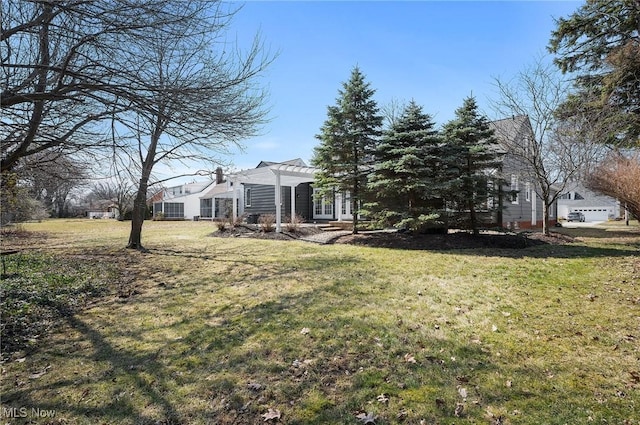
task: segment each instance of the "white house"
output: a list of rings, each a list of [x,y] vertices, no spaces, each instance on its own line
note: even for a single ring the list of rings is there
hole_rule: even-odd
[[[570,212],[583,212],[586,221],[604,221],[616,219],[620,217],[622,212],[618,201],[613,198],[606,196],[597,194],[584,187],[583,185],[576,183],[566,188],[557,201],[558,209],[558,217],[565,219]]]
[[[153,216],[156,217],[161,215],[166,219],[182,219],[191,220],[200,216],[200,198],[204,192],[216,185],[216,181],[209,181],[205,182],[196,182],[170,187],[163,190],[161,199],[156,199],[153,203]]]

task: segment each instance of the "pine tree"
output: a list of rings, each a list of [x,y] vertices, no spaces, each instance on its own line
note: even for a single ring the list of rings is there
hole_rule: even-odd
[[[440,189],[441,185],[440,172],[440,152],[442,140],[430,115],[424,113],[421,106],[412,100],[405,108],[397,119],[386,132],[375,153],[376,167],[368,186],[371,191],[377,195],[372,209],[377,212],[382,222],[404,228],[415,229],[423,228],[427,221],[438,217],[434,213],[434,201],[441,199]]]
[[[448,181],[447,194],[447,199],[458,212],[469,211],[470,226],[474,234],[478,234],[480,223],[478,216],[478,210],[486,208],[488,200],[496,194],[499,184],[493,183],[492,171],[499,170],[501,165],[500,152],[497,141],[487,119],[478,112],[477,104],[473,96],[465,99],[462,106],[455,111],[456,118],[446,124],[443,129],[446,148],[445,162],[447,163],[446,172]]]
[[[381,134],[382,118],[376,103],[372,98],[375,92],[359,69],[355,67],[348,82],[344,83],[334,106],[328,106],[328,117],[316,138],[320,140],[320,145],[315,148],[312,164],[321,170],[316,176],[316,183],[320,190],[326,193],[333,191],[350,193],[351,211],[353,215],[353,233],[357,233],[358,217],[360,205],[366,186],[367,179],[373,167],[374,150]]]

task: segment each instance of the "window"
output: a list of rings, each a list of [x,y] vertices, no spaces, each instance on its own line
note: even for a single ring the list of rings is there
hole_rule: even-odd
[[[531,185],[528,181],[526,184],[525,182],[525,193],[526,201],[529,202],[531,201]]]
[[[245,191],[245,207],[250,207],[252,203],[252,201],[251,197],[252,193],[251,188],[246,188]]]
[[[341,212],[342,215],[346,215],[348,211],[349,209],[350,211],[350,202],[351,202],[350,198],[350,194],[349,192],[345,192],[344,194],[343,192],[341,199],[342,199]]]
[[[164,203],[164,216],[167,218],[184,218],[184,203]]]
[[[574,197],[575,200],[584,200],[584,197],[580,194],[577,192],[575,192]]]
[[[153,204],[153,216],[155,217],[158,213],[162,213],[162,202],[158,202]]]
[[[511,201],[514,205],[519,203],[519,195],[518,190],[519,192],[518,181],[518,176],[513,174],[511,176],[511,185],[510,189],[511,193]]]
[[[315,188],[313,190],[313,204],[314,218],[326,219],[327,218],[332,218],[334,214],[333,195],[331,194],[324,195],[322,192]]]
[[[211,198],[207,199],[201,199],[200,202],[200,216],[203,217],[212,217],[212,201],[214,201]]]

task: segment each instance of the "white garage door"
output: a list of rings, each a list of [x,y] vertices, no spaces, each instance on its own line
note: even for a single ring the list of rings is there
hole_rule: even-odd
[[[582,212],[585,217],[585,221],[604,221],[608,220],[609,216],[613,214],[613,209],[610,207],[596,207],[592,208],[574,208],[570,211]]]

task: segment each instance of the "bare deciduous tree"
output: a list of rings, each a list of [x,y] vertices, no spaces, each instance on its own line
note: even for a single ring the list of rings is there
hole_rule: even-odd
[[[209,13],[215,14],[220,2],[215,0],[189,1],[161,0],[120,0],[98,1],[58,0],[54,1],[20,0],[2,0],[0,32],[2,71],[0,78],[0,105],[3,111],[0,132],[1,160],[0,171],[10,171],[23,158],[54,148],[68,154],[104,146],[112,139],[105,137],[104,120],[133,107],[145,109],[147,98],[138,96],[139,70],[146,65],[140,54],[140,47],[146,38],[159,33],[168,36],[179,36],[185,21]]]
[[[133,209],[133,203],[136,192],[136,188],[135,183],[130,174],[124,170],[116,168],[111,175],[106,180],[93,183],[89,197],[94,200],[110,200],[115,204],[118,210],[118,219],[123,220]]]
[[[594,169],[587,179],[587,185],[590,189],[615,198],[619,200],[636,219],[640,220],[640,154],[625,155],[618,151],[614,151]]]
[[[15,169],[16,174],[18,177],[17,184],[25,188],[30,197],[42,203],[52,216],[61,217],[67,216],[69,198],[72,193],[85,186],[88,181],[87,164],[79,160],[51,151],[46,151],[23,159]]]
[[[499,97],[491,102],[495,112],[502,117],[509,116],[529,116],[533,138],[519,138],[501,137],[507,151],[517,159],[521,165],[521,177],[534,182],[535,192],[542,201],[543,209],[543,233],[549,234],[549,219],[551,206],[562,193],[567,184],[579,177],[580,173],[601,155],[602,145],[595,144],[583,139],[570,120],[560,121],[556,115],[557,108],[564,100],[568,90],[568,83],[550,66],[544,64],[542,59],[538,59],[535,63],[519,73],[511,80],[493,78]]]
[[[137,98],[144,99],[144,107],[134,107],[131,113],[118,115],[117,119],[123,130],[119,139],[128,143],[125,150],[140,172],[132,219],[132,224],[128,247],[142,250],[141,237],[148,188],[154,167],[160,163],[207,161],[214,165],[219,156],[229,151],[230,146],[240,146],[242,140],[256,134],[265,117],[264,105],[267,94],[258,86],[258,78],[272,59],[266,54],[260,39],[256,37],[248,52],[242,52],[235,46],[222,40],[235,11],[223,11],[221,6],[209,14],[196,13],[188,7],[201,7],[199,2],[181,2],[186,11],[179,34],[156,33],[148,35],[136,49],[144,53],[144,65],[140,67],[134,84],[137,88]]]
[[[142,249],[140,239],[147,189],[155,165],[161,162],[211,160],[245,138],[254,135],[263,121],[265,94],[259,86],[259,75],[272,60],[257,37],[245,53],[226,39],[230,21],[238,9],[220,0],[59,0],[55,1],[23,0],[3,0],[0,41],[3,45],[0,87],[3,115],[0,130],[2,172],[11,171],[22,159],[53,149],[65,155],[110,148],[119,160],[131,160],[139,170],[139,187],[129,247]]]

